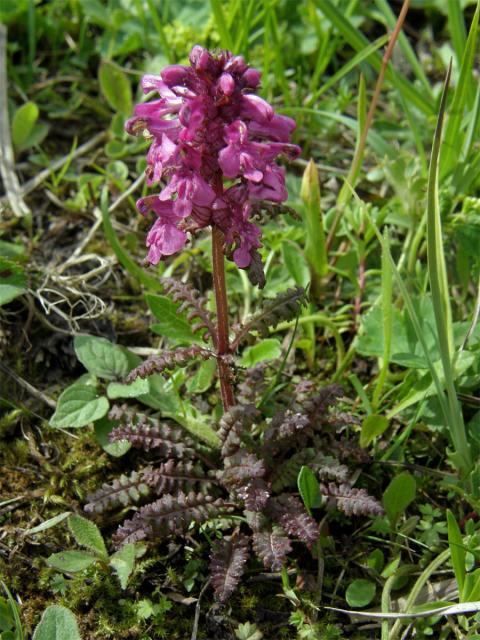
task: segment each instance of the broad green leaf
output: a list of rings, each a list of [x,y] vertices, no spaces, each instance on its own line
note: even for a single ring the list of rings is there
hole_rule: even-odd
[[[375,414],[371,414],[365,418],[362,422],[360,438],[360,447],[368,447],[374,439],[376,437],[382,434],[388,428],[389,422],[387,418],[383,416]]]
[[[109,558],[104,540],[100,531],[96,524],[85,518],[76,514],[70,516],[68,523],[76,542],[80,545],[88,548],[98,554],[103,559]]]
[[[16,110],[12,122],[12,139],[14,147],[18,150],[22,150],[29,147],[29,138],[34,128],[36,122],[39,116],[39,107],[33,102],[29,101]]]
[[[99,73],[99,81],[101,90],[107,101],[114,111],[122,113],[125,117],[131,115],[132,109],[132,91],[130,82],[126,74],[119,68],[108,62],[104,61],[100,64]]]
[[[77,428],[85,426],[105,416],[109,409],[109,403],[107,398],[103,396],[99,396],[95,387],[77,383],[67,388],[60,396],[58,400],[56,410],[49,422],[54,427],[73,428]]]
[[[23,245],[18,243],[8,242],[0,239],[0,262],[5,259],[17,262],[18,261],[24,262],[28,260],[28,256],[26,252],[26,247]]]
[[[414,477],[408,472],[403,472],[393,478],[384,493],[383,498],[383,504],[388,517],[393,526],[395,525],[399,517],[404,513],[407,508],[415,498],[416,492],[416,483]]]
[[[312,470],[306,466],[302,466],[297,479],[298,488],[306,509],[310,512],[311,509],[318,508],[322,505],[322,498],[318,481]]]
[[[104,379],[112,379],[125,377],[131,369],[128,356],[125,350],[121,347],[112,343],[104,338],[85,334],[76,336],[74,340],[74,347],[77,357],[87,370],[97,376]]]
[[[184,314],[178,312],[179,303],[174,303],[169,297],[147,294],[146,299],[150,309],[157,320],[151,327],[153,331],[165,337],[187,344],[201,341],[200,337],[193,334],[191,327],[192,323],[188,321]]]
[[[110,442],[108,435],[114,427],[118,425],[118,421],[111,421],[106,416],[94,422],[94,432],[96,441],[98,442],[105,452],[114,457],[121,457],[132,447],[131,443],[127,441]]]
[[[53,554],[47,559],[47,564],[52,567],[62,572],[69,573],[73,573],[85,570],[87,568],[96,561],[98,558],[86,552],[82,551],[71,550]]]
[[[60,605],[52,605],[47,608],[43,614],[40,622],[36,628],[32,640],[81,640],[81,638],[75,616],[69,609]]]
[[[364,607],[371,603],[375,596],[376,586],[374,582],[364,579],[357,579],[350,583],[346,590],[345,597],[350,607]]]
[[[134,544],[126,544],[118,551],[110,557],[109,563],[113,568],[117,574],[122,589],[126,588],[128,580],[134,569],[135,564],[136,552]]]
[[[5,258],[0,258],[0,306],[8,303],[17,297],[27,292],[27,280],[23,270],[19,265]]]
[[[187,390],[191,393],[203,393],[209,389],[212,384],[216,369],[216,362],[213,358],[209,360],[202,361],[199,366],[196,372],[186,383]]]
[[[261,362],[267,360],[272,360],[281,357],[281,345],[279,341],[272,338],[267,339],[263,340],[251,347],[247,347],[244,352],[241,361],[242,366],[248,367],[252,367]]]
[[[132,384],[125,384],[117,382],[110,382],[107,387],[107,395],[110,399],[125,398],[135,398],[148,392],[149,390],[148,380],[146,379],[137,378]]]
[[[137,399],[142,403],[150,407],[161,411],[163,415],[176,415],[182,413],[182,405],[178,393],[174,387],[171,380],[167,380],[160,374],[154,374],[148,378],[149,389],[148,393],[138,396]]]

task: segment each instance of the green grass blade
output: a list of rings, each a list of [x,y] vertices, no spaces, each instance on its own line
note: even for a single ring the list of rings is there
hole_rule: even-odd
[[[461,533],[460,528],[452,512],[447,508],[447,522],[448,540],[451,556],[451,560],[458,586],[459,593],[461,597],[464,586],[466,572],[465,565],[466,550],[463,543],[463,537]]]
[[[448,18],[447,24],[451,34],[453,47],[457,60],[458,67],[460,68],[461,62],[467,39],[467,35],[466,31],[464,18],[462,9],[458,0],[447,0]]]
[[[377,410],[383,387],[387,376],[391,352],[391,348],[393,328],[393,308],[392,304],[393,290],[393,277],[392,268],[386,251],[382,251],[381,295],[383,344],[382,362],[372,399],[373,411]],[[388,234],[385,232],[384,242],[389,251],[390,246]]]
[[[222,4],[219,0],[210,0],[211,7],[213,16],[221,39],[221,46],[232,51],[233,47],[233,42],[232,37],[228,28],[227,22],[223,11]]]
[[[279,109],[278,110],[279,113],[292,114],[308,114],[333,120],[342,124],[357,133],[358,129],[358,123],[356,119],[333,112],[302,107],[288,107]],[[393,159],[397,158],[398,154],[394,147],[386,141],[383,138],[378,132],[370,129],[368,133],[367,141],[375,151],[381,158],[386,157]]]
[[[170,64],[175,62],[175,57],[172,49],[169,44],[163,28],[162,21],[158,14],[153,0],[147,0],[147,3],[149,11],[149,16],[152,21],[159,38],[160,43],[163,51]]]
[[[318,7],[344,38],[358,53],[369,45],[368,39],[357,29],[350,22],[329,0],[315,0]],[[432,115],[435,110],[434,105],[428,96],[426,96],[421,92],[401,74],[395,71],[389,66],[386,72],[385,77],[404,97],[408,101],[414,105],[426,115]],[[371,55],[368,61],[375,70],[379,73],[382,63],[382,58],[377,51]]]
[[[317,99],[341,80],[346,75],[380,48],[385,45],[388,40],[388,35],[384,35],[373,42],[359,52],[354,56],[314,93],[307,103],[309,105],[315,103]]]
[[[454,354],[452,320],[445,259],[443,247],[440,207],[438,190],[439,176],[439,158],[448,87],[450,78],[451,69],[450,65],[444,85],[431,155],[427,191],[427,251],[428,271],[433,305],[435,313],[436,334],[444,375],[448,401],[449,427],[457,458],[461,458],[462,462],[457,461],[464,470],[472,467],[471,453],[467,440],[462,413],[457,397],[454,382],[453,360]]]
[[[445,128],[439,172],[440,178],[444,178],[448,174],[455,168],[463,146],[462,142],[463,138],[461,131],[464,120],[464,111],[468,100],[469,88],[472,82],[472,73],[475,57],[478,35],[478,27],[480,11],[480,0],[478,1],[462,59],[459,76]]]
[[[2,580],[1,585],[7,596],[7,599],[15,622],[15,626],[16,640],[25,640],[24,632],[21,620],[18,611],[17,604],[7,586]]]
[[[427,95],[433,98],[432,88],[423,68],[422,64],[418,60],[417,56],[408,39],[402,31],[398,38],[398,43],[400,46],[415,75],[420,82]],[[392,10],[387,0],[375,0],[375,3],[385,19],[387,26],[392,30],[394,29],[397,19]]]
[[[138,265],[134,261],[124,250],[121,245],[112,224],[108,207],[108,191],[105,186],[101,195],[101,213],[104,231],[106,237],[120,264],[136,279],[148,289],[154,291],[163,291],[163,287],[158,279],[149,275]]]
[[[358,124],[355,150],[351,166],[346,180],[343,184],[337,199],[337,207],[345,207],[351,196],[351,187],[355,188],[362,165],[364,156],[365,148],[361,148],[361,141],[364,130],[366,124],[367,114],[366,86],[364,76],[361,74],[359,83],[357,113],[357,118]]]

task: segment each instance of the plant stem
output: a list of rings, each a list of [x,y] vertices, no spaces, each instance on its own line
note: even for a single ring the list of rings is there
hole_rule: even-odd
[[[217,352],[217,356],[223,356],[229,354],[230,350],[229,341],[228,306],[225,278],[224,256],[223,247],[224,237],[222,231],[213,225],[212,233],[213,280],[216,304],[217,322],[217,339],[216,344]],[[218,357],[217,362],[221,391],[222,401],[224,410],[228,411],[235,403],[233,391],[230,380],[230,372],[229,367],[223,358]]]

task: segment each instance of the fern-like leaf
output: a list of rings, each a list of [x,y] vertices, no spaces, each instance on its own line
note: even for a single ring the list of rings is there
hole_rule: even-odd
[[[237,495],[244,502],[246,510],[253,512],[258,512],[264,509],[269,499],[271,492],[269,485],[261,478],[255,478],[237,490]]]
[[[265,440],[267,441],[271,440],[276,441],[282,440],[294,437],[306,431],[308,433],[308,427],[310,427],[311,422],[308,416],[300,412],[292,412],[291,410],[287,410],[278,413],[274,416],[265,434]]]
[[[208,478],[204,476],[200,469],[190,461],[183,462],[170,459],[162,463],[156,469],[150,469],[143,474],[144,480],[156,495],[162,495],[165,493],[170,493],[175,490],[192,491],[195,487],[200,485],[203,491],[211,482]]]
[[[337,508],[349,516],[354,515],[381,515],[384,511],[380,503],[368,494],[365,489],[352,488],[349,484],[345,483],[338,485],[330,482],[328,485],[320,484],[320,491],[328,500],[329,506]]]
[[[219,429],[217,433],[222,443],[222,456],[230,456],[237,452],[241,445],[241,439],[242,435],[250,426],[254,424],[259,415],[258,411],[253,404],[239,405],[232,406],[226,413],[224,413],[220,421]]]
[[[237,487],[244,484],[247,481],[256,478],[262,478],[266,472],[264,461],[258,458],[255,454],[246,452],[245,450],[239,450],[237,453],[224,459],[225,469],[218,473],[218,478],[222,483],[228,487]]]
[[[198,358],[205,360],[215,357],[214,353],[195,344],[187,347],[181,347],[171,350],[165,350],[159,355],[152,356],[130,372],[126,378],[126,383],[131,383],[138,378],[144,379],[156,373],[164,373],[172,369],[185,366],[193,359]]]
[[[165,424],[143,414],[138,414],[133,420],[137,421],[127,424],[121,424],[116,427],[110,432],[109,436],[110,442],[117,442],[123,440],[130,442],[134,447],[149,451],[153,449],[162,456],[167,458],[174,457],[181,458],[194,456],[193,443],[185,434],[181,428]]]
[[[248,538],[241,534],[234,534],[228,538],[226,537],[214,544],[210,558],[210,568],[212,585],[214,589],[215,597],[220,603],[225,603],[236,588],[244,572],[244,568],[248,557]]]
[[[272,516],[282,527],[286,533],[301,540],[309,545],[316,541],[319,536],[319,530],[316,521],[306,512],[304,507],[300,500],[294,496],[287,494],[281,494],[280,496],[270,499],[268,506],[268,510]]]
[[[166,494],[156,501],[139,509],[132,519],[125,521],[112,538],[116,547],[141,540],[160,540],[172,534],[178,534],[185,533],[192,521],[201,523],[217,515],[222,507],[226,508],[223,499],[215,500],[212,496],[191,492],[187,494],[180,492],[176,495]]]
[[[174,302],[180,302],[179,313],[188,310],[187,318],[191,322],[196,319],[196,323],[191,326],[194,333],[203,329],[203,338],[206,342],[210,336],[214,344],[216,339],[215,322],[212,314],[206,308],[206,299],[202,296],[198,290],[186,284],[172,278],[164,278],[162,282],[166,291],[170,296]]]
[[[265,567],[275,571],[281,571],[285,563],[287,555],[291,550],[291,542],[286,536],[271,530],[254,532],[252,536],[252,542],[253,548],[256,554],[263,563]]]
[[[275,328],[280,322],[295,319],[299,314],[303,305],[306,304],[306,294],[303,288],[298,287],[279,294],[274,298],[265,301],[262,311],[245,324],[238,329],[231,346],[232,352],[236,349],[247,334],[254,330],[258,331],[262,337],[268,336],[270,327]]]
[[[133,471],[129,476],[123,474],[110,483],[104,483],[101,488],[87,496],[88,501],[84,508],[87,513],[94,513],[99,514],[109,509],[119,506],[125,507],[134,504],[138,503],[141,499],[150,495],[151,491],[149,484],[145,477],[151,470],[148,469],[140,472]]]

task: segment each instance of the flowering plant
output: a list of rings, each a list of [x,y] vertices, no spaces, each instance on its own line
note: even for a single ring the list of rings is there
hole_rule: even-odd
[[[319,435],[355,419],[335,409],[342,390],[335,385],[317,391],[312,384],[304,380],[284,396],[278,395],[268,417],[261,412],[265,399],[271,396],[262,366],[239,373],[243,378],[234,396],[233,353],[253,330],[263,337],[281,321],[298,317],[306,298],[303,289],[290,289],[265,302],[262,310],[243,325],[235,326],[230,340],[224,266],[225,246],[240,269],[258,264],[261,231],[251,220],[268,203],[279,203],[287,199],[283,169],[274,162],[280,154],[295,158],[300,149],[288,141],[295,125],[292,119],[275,114],[271,106],[252,92],[259,86],[260,72],[247,67],[243,59],[228,52],[213,54],[196,45],[190,55],[190,66],[168,66],[159,77],[147,76],[142,80],[145,91],[156,90],[161,98],[136,106],[134,117],[127,122],[127,131],[151,136],[147,174],[150,183],[166,180],[162,192],[139,199],[138,207],[144,215],[154,211],[156,218],[147,238],[148,260],[153,263],[184,248],[188,234],[208,226],[212,228],[213,281],[215,290],[217,323],[197,290],[172,278],[162,280],[165,290],[194,323],[191,329],[213,345],[213,349],[196,343],[160,352],[133,369],[125,380],[129,383],[187,365],[190,360],[216,358],[224,412],[216,428],[208,435],[188,429],[197,439],[186,436],[184,429],[126,405],[114,406],[109,417],[116,425],[109,435],[112,442],[123,441],[154,455],[157,463],[103,486],[88,497],[87,511],[96,515],[116,506],[139,505],[132,518],[126,520],[114,537],[115,546],[185,535],[192,522],[201,523],[229,518],[234,530],[213,545],[210,560],[211,579],[217,600],[226,602],[238,584],[252,548],[265,567],[277,571],[284,567],[294,539],[302,541],[312,550],[318,546],[319,528],[309,509],[324,502],[349,514],[380,513],[382,507],[365,492],[350,485],[348,468],[338,458],[323,454]],[[294,493],[301,468],[308,463],[318,499],[313,505],[302,502]],[[328,482],[319,485],[313,472]]]
[[[235,404],[228,365],[224,359],[229,353],[228,309],[224,269],[224,246],[234,246],[233,259],[239,268],[258,266],[261,230],[250,220],[264,202],[281,203],[287,199],[284,170],[274,162],[282,154],[292,159],[300,153],[299,147],[288,142],[296,123],[290,118],[276,114],[270,104],[253,93],[260,83],[260,72],[247,66],[243,58],[224,51],[214,54],[196,44],[190,54],[190,66],[172,65],[165,68],[160,76],[146,75],[141,83],[145,92],[156,91],[161,98],[136,105],[134,116],[126,122],[126,131],[136,134],[142,133],[153,140],[148,155],[147,179],[150,185],[164,179],[168,183],[158,195],[150,195],[139,200],[136,205],[142,214],[154,213],[157,217],[147,236],[148,261],[156,265],[162,257],[174,254],[185,246],[187,235],[210,225],[212,229],[213,276],[218,320],[216,333],[213,337],[216,350],[223,405],[226,410]],[[254,276],[255,283],[262,284],[262,276]]]

